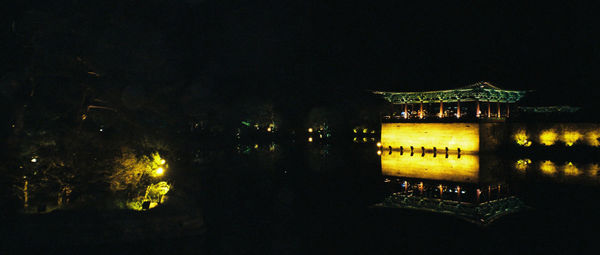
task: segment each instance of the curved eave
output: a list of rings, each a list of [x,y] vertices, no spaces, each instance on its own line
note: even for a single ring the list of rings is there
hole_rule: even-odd
[[[528,91],[502,90],[486,88],[470,88],[468,89],[440,90],[436,91],[416,92],[397,92],[375,91],[371,92],[375,94],[382,95],[385,99],[394,104],[417,103],[427,103],[452,102],[484,101],[510,103],[514,103],[523,98]]]

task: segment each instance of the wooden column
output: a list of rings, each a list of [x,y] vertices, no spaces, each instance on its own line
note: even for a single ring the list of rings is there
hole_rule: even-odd
[[[510,112],[510,108],[509,105],[510,107],[509,103],[506,103],[506,116],[508,119]]]
[[[497,117],[500,118],[501,118],[500,103],[498,100],[497,105]]]
[[[481,113],[480,108],[480,104],[478,100],[476,102],[476,117],[479,118]]]
[[[491,102],[487,101],[487,117],[490,118],[491,116],[491,112],[490,103]]]
[[[460,110],[460,100],[458,100],[457,103],[457,118],[460,118],[461,115]]]
[[[419,116],[420,119],[424,118],[423,117],[423,105],[422,101],[420,101]]]
[[[440,101],[440,108],[439,117],[442,118],[443,118],[443,101]]]
[[[407,108],[408,110],[407,103],[405,103],[404,106],[404,114],[405,112],[404,118],[407,119],[408,119],[408,113]]]

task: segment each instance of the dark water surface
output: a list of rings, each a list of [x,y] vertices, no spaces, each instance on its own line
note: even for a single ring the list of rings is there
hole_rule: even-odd
[[[374,143],[334,145],[310,143],[279,146],[260,145],[238,150],[205,152],[200,159],[173,169],[173,188],[164,204],[148,211],[111,211],[78,209],[58,210],[43,214],[21,214],[5,217],[4,253],[25,253],[32,251],[47,253],[73,252],[92,253],[108,253],[267,254],[396,254],[403,252],[442,253],[472,252],[496,254],[519,253],[596,253],[598,230],[600,169],[592,157],[565,155],[539,159],[515,156],[481,155],[436,155],[410,155],[384,149],[380,156]],[[477,205],[504,198],[516,198],[524,205],[521,209],[501,215],[488,225],[477,224],[443,211],[393,208],[376,206],[393,194],[425,201],[433,201],[465,205]],[[441,201],[439,186],[443,188]]]

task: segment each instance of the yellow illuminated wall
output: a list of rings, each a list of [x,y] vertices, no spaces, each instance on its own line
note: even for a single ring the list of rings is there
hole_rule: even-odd
[[[443,152],[446,146],[449,150],[456,151],[458,147],[464,152],[479,152],[479,125],[476,123],[382,123],[381,140],[383,147],[391,146],[396,150],[402,145],[406,152],[412,145],[415,149],[415,152],[420,152],[422,146],[431,151],[435,146],[439,152]]]
[[[385,175],[412,178],[438,180],[458,182],[477,182],[479,177],[479,156],[475,155],[463,155],[459,158],[455,155],[450,155],[446,159],[444,154],[438,154],[437,157],[433,157],[433,154],[426,154],[423,158],[419,153],[410,157],[410,153],[405,153],[401,156],[399,152],[394,152],[390,155],[386,152],[381,156],[382,174]]]

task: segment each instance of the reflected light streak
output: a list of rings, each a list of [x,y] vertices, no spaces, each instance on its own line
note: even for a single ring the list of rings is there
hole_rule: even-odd
[[[479,175],[479,156],[466,154],[458,158],[454,156],[449,158],[441,157],[435,157],[431,154],[427,154],[423,157],[419,156],[411,156],[407,154],[401,155],[398,153],[392,153],[391,155],[383,154],[381,158],[382,174],[384,175],[413,178],[437,180],[460,182],[477,182]]]
[[[600,165],[593,163],[588,166],[587,172],[590,177],[597,177],[600,169]]]
[[[544,161],[539,164],[539,168],[542,172],[542,173],[550,175],[555,174],[557,171],[556,165],[551,161],[547,160]]]
[[[567,162],[563,167],[563,171],[565,175],[574,176],[579,175],[579,169],[571,162]]]
[[[529,164],[531,164],[532,161],[529,159],[520,159],[515,163],[515,167],[517,170],[524,171],[528,168]]]

